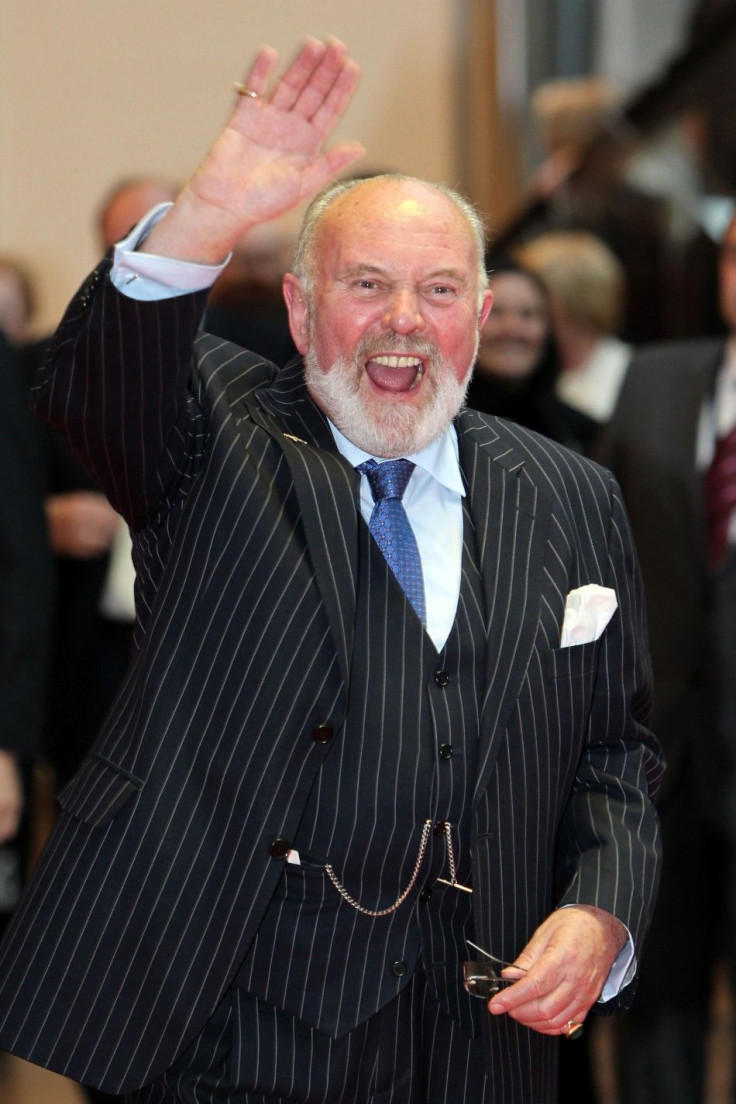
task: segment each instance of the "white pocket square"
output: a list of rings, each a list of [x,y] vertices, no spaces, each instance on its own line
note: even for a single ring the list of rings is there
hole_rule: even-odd
[[[588,584],[567,593],[561,634],[560,647],[566,647],[588,643],[598,639],[610,620],[618,605],[614,589],[594,584]]]

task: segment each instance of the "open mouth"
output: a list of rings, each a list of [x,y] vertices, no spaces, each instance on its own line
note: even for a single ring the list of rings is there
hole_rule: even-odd
[[[374,385],[382,389],[396,393],[409,392],[418,386],[424,374],[424,362],[419,356],[407,354],[377,354],[366,361],[366,371],[369,378]]]

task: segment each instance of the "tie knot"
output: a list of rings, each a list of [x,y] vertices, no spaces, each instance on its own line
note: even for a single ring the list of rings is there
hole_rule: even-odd
[[[415,465],[412,461],[402,458],[377,464],[374,460],[369,460],[358,466],[357,470],[367,475],[375,503],[387,499],[402,499]]]

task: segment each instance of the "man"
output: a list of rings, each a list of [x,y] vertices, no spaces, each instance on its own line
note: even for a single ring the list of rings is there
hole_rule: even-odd
[[[479,221],[460,197],[419,181],[389,176],[335,187],[310,207],[285,293],[294,341],[306,360],[278,372],[260,358],[197,331],[207,286],[244,231],[308,198],[358,155],[355,144],[323,149],[357,84],[357,70],[340,42],[309,40],[272,88],[276,54],[263,48],[251,67],[230,121],[173,207],[148,220],[116,252],[114,287],[104,265],[85,286],[59,331],[37,400],[53,419],[55,407],[136,535],[138,658],[94,750],[60,799],[64,812],[0,962],[0,1044],[87,1082],[146,1101],[552,1101],[560,1037],[573,1034],[601,995],[626,1002],[657,876],[657,826],[648,791],[661,770],[657,745],[644,726],[648,695],[646,651],[635,562],[615,486],[608,475],[553,444],[459,408],[489,305]],[[508,962],[508,986],[486,1006],[462,986],[463,961],[483,957],[467,941]],[[567,594],[588,584],[607,612],[570,647],[558,648]]]
[[[601,456],[619,478],[630,514],[645,578],[655,680],[654,720],[663,740],[669,767],[660,803],[665,849],[662,889],[651,932],[647,962],[635,1010],[622,1041],[626,1102],[697,1104],[703,1097],[706,1037],[709,1025],[714,965],[725,952],[734,968],[733,925],[734,758],[736,662],[734,583],[736,572],[732,507],[736,498],[734,438],[736,415],[736,219],[724,237],[719,268],[720,308],[730,336],[651,346],[634,357],[612,421],[602,443]]]

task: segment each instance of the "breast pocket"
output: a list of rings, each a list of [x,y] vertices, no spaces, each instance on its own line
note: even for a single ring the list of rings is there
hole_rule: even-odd
[[[600,643],[598,639],[587,643],[552,649],[547,653],[545,670],[548,677],[554,679],[566,679],[591,675],[595,670]]]
[[[77,773],[58,795],[58,803],[65,813],[93,826],[102,826],[110,823],[115,816],[139,790],[143,784],[141,779],[94,753],[86,757]]]
[[[552,728],[548,734],[551,752],[560,756],[561,762],[566,760],[565,748],[578,748],[584,738],[593,702],[598,665],[599,641],[553,649],[547,653],[545,663],[546,696],[548,704],[548,715],[551,720]]]

